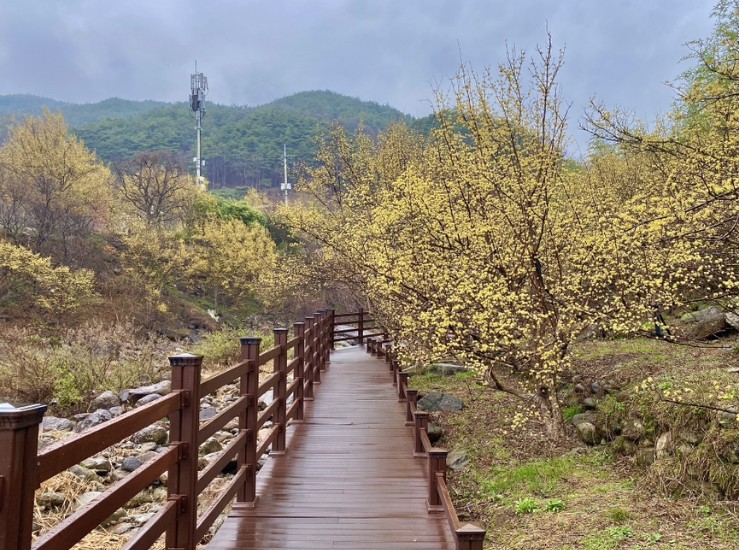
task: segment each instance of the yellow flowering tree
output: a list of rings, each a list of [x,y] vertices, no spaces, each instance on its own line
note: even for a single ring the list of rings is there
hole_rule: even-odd
[[[56,252],[60,247],[62,260],[69,261],[68,244],[73,238],[89,236],[94,228],[106,220],[111,196],[110,187],[111,173],[84,145],[80,140],[69,134],[61,115],[54,115],[47,111],[42,117],[29,117],[25,123],[12,128],[7,141],[0,150],[0,221],[4,235],[18,244],[25,244],[37,252]]]
[[[451,99],[441,96],[436,114],[439,126],[425,145],[405,129],[395,128],[376,142],[363,134],[352,138],[336,130],[321,150],[322,166],[310,172],[302,187],[315,197],[314,203],[288,213],[295,225],[320,246],[316,251],[341,281],[355,288],[391,331],[407,364],[453,357],[477,369],[494,389],[516,395],[546,427],[554,440],[564,432],[558,394],[562,375],[568,370],[570,344],[586,327],[597,326],[624,333],[635,330],[652,315],[654,304],[668,302],[690,282],[676,267],[694,261],[690,247],[663,246],[654,238],[657,225],[641,226],[638,216],[650,206],[642,190],[649,187],[654,170],[635,182],[620,178],[605,190],[596,174],[565,161],[566,111],[556,81],[563,60],[550,43],[531,60],[515,52],[498,69],[479,76],[462,67],[455,82]]]

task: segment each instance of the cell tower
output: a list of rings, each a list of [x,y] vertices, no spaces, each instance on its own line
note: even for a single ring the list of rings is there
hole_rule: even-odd
[[[285,206],[288,206],[288,190],[292,189],[292,184],[288,183],[287,172],[287,164],[286,143],[283,146],[283,164],[284,180],[281,186],[281,190],[284,191],[284,198]]]
[[[195,63],[195,73],[191,75],[191,84],[190,105],[192,110],[195,114],[196,122],[196,157],[193,159],[196,165],[196,176],[198,184],[202,184],[203,180],[201,176],[201,168],[205,163],[201,158],[201,137],[202,119],[204,118],[206,110],[205,105],[205,97],[208,92],[208,86],[207,77],[201,72],[197,72],[197,60]]]

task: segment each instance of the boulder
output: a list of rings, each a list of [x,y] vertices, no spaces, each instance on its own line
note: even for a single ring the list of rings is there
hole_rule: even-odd
[[[223,449],[222,444],[216,439],[212,437],[206,439],[200,447],[199,452],[202,455],[207,455],[217,453]]]
[[[90,409],[94,410],[101,409],[110,409],[119,406],[121,402],[118,396],[114,392],[110,391],[105,391],[93,399],[90,405]]]
[[[146,427],[132,435],[130,439],[134,443],[138,443],[153,442],[162,445],[166,444],[168,437],[168,430],[162,426],[156,425],[152,425]]]
[[[42,427],[44,431],[69,431],[73,430],[75,426],[74,422],[68,419],[51,416],[44,416],[42,422]]]
[[[110,462],[107,458],[101,457],[90,457],[81,462],[80,465],[84,468],[90,469],[98,474],[102,474],[104,475],[110,472],[112,469]]]
[[[734,328],[734,329],[739,330],[739,316],[737,313],[733,312],[726,312],[725,315],[725,319],[728,324]]]
[[[88,415],[75,426],[74,431],[78,433],[81,433],[91,428],[99,425],[113,418],[111,414],[107,409],[99,409]]]
[[[469,462],[469,458],[467,454],[462,451],[454,450],[448,453],[447,460],[447,468],[453,471],[459,471],[465,468]]]
[[[157,393],[152,393],[141,398],[141,399],[137,400],[134,406],[137,407],[143,406],[147,404],[151,403],[161,398],[163,396]]]
[[[144,397],[152,394],[165,395],[171,392],[171,381],[165,380],[158,383],[128,390],[127,399],[133,403],[135,403]]]
[[[57,492],[50,491],[46,491],[41,493],[37,499],[37,504],[47,509],[63,507],[67,503],[67,499],[65,495]]]
[[[467,372],[468,368],[463,366],[451,363],[433,363],[428,368],[428,372],[441,376],[452,376],[457,374],[461,372]]]
[[[130,456],[124,459],[121,464],[120,468],[124,471],[129,472],[129,473],[134,471],[138,468],[142,466],[142,462],[139,458]]]
[[[582,402],[582,406],[587,410],[594,410],[598,407],[595,401],[592,397],[587,397],[589,398],[585,398]]]
[[[583,442],[589,445],[595,445],[601,442],[601,435],[597,427],[592,422],[582,422],[576,425],[577,434]]]
[[[440,440],[443,435],[443,431],[440,425],[436,423],[430,423],[427,428],[427,432],[429,437],[430,442],[433,444]]]
[[[573,415],[569,422],[573,425],[576,426],[582,423],[588,423],[595,424],[597,416],[594,412],[585,412]]]
[[[689,338],[699,340],[708,338],[724,330],[730,326],[727,322],[725,313],[719,308],[715,306],[711,306],[694,312],[688,313],[682,316],[681,320],[686,326],[686,331]]]
[[[456,411],[461,410],[464,406],[463,401],[453,396],[439,392],[430,392],[418,401],[417,406],[419,410],[428,411]]]
[[[74,465],[67,470],[78,478],[85,481],[98,481],[99,479],[98,475],[92,470],[83,467],[79,465]]]
[[[131,472],[126,471],[121,469],[115,469],[110,475],[110,480],[115,483],[130,475]]]
[[[201,410],[199,414],[199,421],[205,421],[209,420],[217,415],[217,411],[215,407],[210,406]]]
[[[118,536],[125,534],[134,529],[135,525],[131,523],[127,522],[122,522],[110,527],[107,532],[113,535]]]
[[[655,455],[656,459],[660,459],[668,455],[672,447],[672,436],[671,432],[665,432],[659,436],[656,442],[655,447]]]

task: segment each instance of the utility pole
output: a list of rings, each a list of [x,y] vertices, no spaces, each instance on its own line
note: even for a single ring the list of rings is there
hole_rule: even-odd
[[[201,139],[202,119],[204,118],[206,110],[205,105],[205,97],[208,92],[208,84],[207,77],[201,72],[197,72],[197,60],[195,63],[195,73],[191,74],[191,84],[190,105],[192,110],[195,114],[196,122],[196,157],[193,159],[196,165],[196,178],[197,184],[202,186],[203,179],[201,176],[201,168],[205,163],[201,157]]]
[[[283,164],[284,180],[281,185],[281,189],[284,193],[284,198],[285,206],[288,206],[288,190],[292,189],[292,184],[288,183],[287,174],[287,164],[286,143],[283,146]]]

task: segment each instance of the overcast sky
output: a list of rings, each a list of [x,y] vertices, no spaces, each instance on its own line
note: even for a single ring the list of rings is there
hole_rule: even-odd
[[[0,94],[28,93],[76,102],[93,102],[113,96],[129,99],[186,100],[195,60],[210,82],[209,100],[223,104],[256,105],[303,90],[325,89],[389,105],[418,117],[430,113],[434,84],[447,82],[463,59],[479,70],[505,59],[506,43],[528,51],[546,39],[547,24],[556,46],[567,48],[561,83],[564,96],[573,103],[570,127],[578,142],[585,143],[576,126],[589,97],[595,96],[608,105],[632,108],[639,117],[649,119],[669,109],[674,93],[663,83],[673,80],[690,65],[680,60],[688,53],[684,43],[710,34],[712,0],[359,0],[0,0]]]

